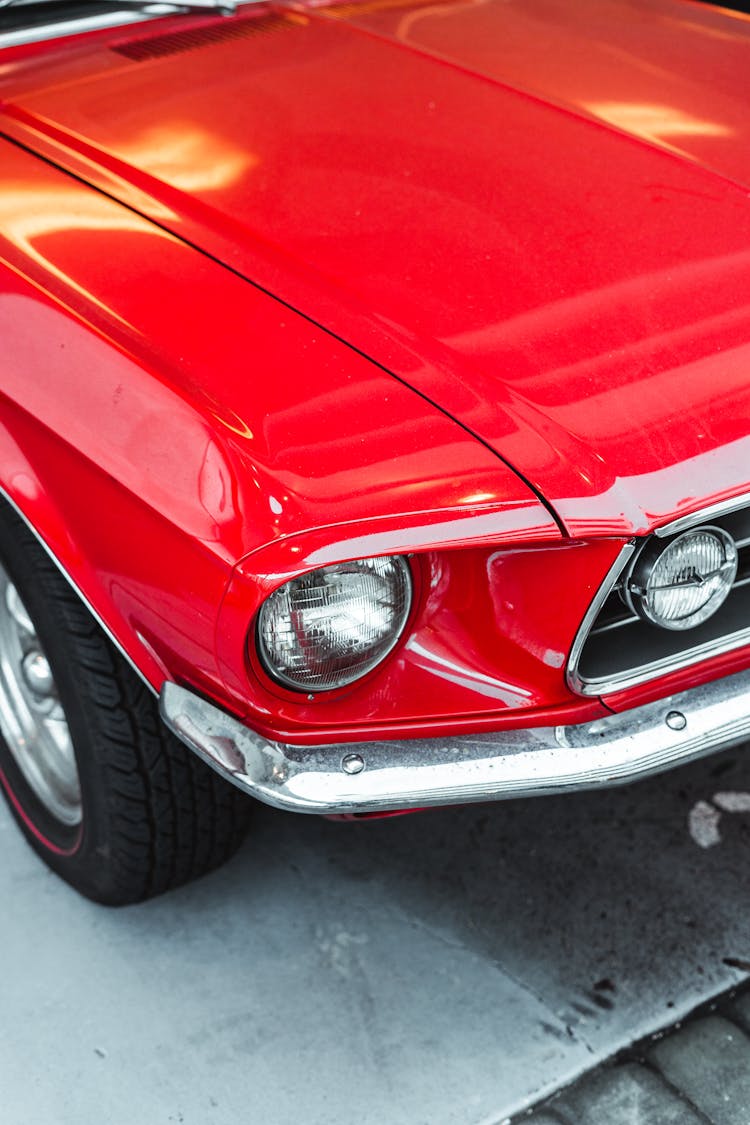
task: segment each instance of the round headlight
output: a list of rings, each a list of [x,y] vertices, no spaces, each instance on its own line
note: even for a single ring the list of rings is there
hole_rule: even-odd
[[[394,556],[365,559],[322,568],[288,582],[269,597],[260,610],[257,631],[258,651],[264,666],[272,677],[292,688],[311,692],[331,690],[350,684],[374,668],[394,647],[406,623],[412,599],[412,586],[409,566],[403,558]]]
[[[732,587],[737,571],[737,552],[733,539],[723,529],[715,527],[700,527],[682,534],[663,546],[655,541],[638,556],[626,585],[626,598],[634,611],[652,623],[669,630],[686,630],[702,624],[721,607]]]

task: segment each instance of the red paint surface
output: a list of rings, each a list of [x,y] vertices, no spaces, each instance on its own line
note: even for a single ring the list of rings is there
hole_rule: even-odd
[[[1,478],[154,684],[167,674],[200,687],[273,732],[303,739],[373,731],[457,730],[593,712],[565,688],[562,664],[584,610],[624,537],[750,488],[750,128],[745,110],[750,66],[750,24],[745,18],[686,3],[457,3],[247,7],[234,19],[173,19],[0,54],[0,131],[111,194],[111,200],[6,141],[0,151]],[[297,569],[387,551],[415,551],[430,595],[416,610],[413,632],[379,671],[342,695],[310,706],[263,683],[245,661],[244,631],[262,595]],[[218,26],[243,32],[205,48],[136,61],[128,45],[161,34]],[[565,545],[550,514],[509,465],[545,497],[579,547]]]

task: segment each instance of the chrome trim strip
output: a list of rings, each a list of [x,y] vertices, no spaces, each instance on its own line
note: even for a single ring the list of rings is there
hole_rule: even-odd
[[[4,499],[22,520],[39,544],[80,599],[88,611],[112,643],[153,694],[158,696],[158,691],[150,682],[107,625],[60,561],[56,556],[33,524],[9,493],[0,484],[0,498]]]
[[[592,627],[604,603],[635,552],[637,544],[635,540],[623,546],[590,605],[585,615],[574,640],[569,656],[566,677],[567,682],[572,691],[584,695],[598,695],[600,690],[590,691],[585,680],[579,676],[578,666],[583,648]]]
[[[323,814],[360,813],[464,803],[611,786],[626,783],[701,757],[750,737],[750,671],[745,671],[641,707],[586,724],[513,730],[454,738],[402,740],[302,747],[269,741],[217,707],[172,682],[164,684],[159,702],[163,719],[174,733],[224,778],[261,801],[285,810]]]
[[[671,536],[698,524],[703,523],[708,520],[715,519],[746,507],[750,507],[750,494],[746,493],[733,499],[720,502],[709,506],[691,515],[680,517],[661,527],[655,529],[654,534],[661,538]]]
[[[630,614],[629,616],[613,621],[608,624],[592,628],[589,633],[589,636],[599,636],[605,633],[630,625],[639,620],[638,615],[634,614]]]
[[[0,28],[0,49],[8,47],[46,41],[74,34],[80,34],[112,27],[124,26],[153,19],[164,15],[164,11],[155,12],[151,11],[137,12],[125,9],[74,19],[61,20],[56,23],[8,32],[3,32]]]
[[[663,675],[690,667],[707,659],[727,653],[750,644],[750,627],[689,649],[683,650],[675,655],[647,665],[639,665],[610,679],[605,678],[584,680],[578,675],[576,682],[579,686],[575,690],[588,697],[620,691],[645,683]]]

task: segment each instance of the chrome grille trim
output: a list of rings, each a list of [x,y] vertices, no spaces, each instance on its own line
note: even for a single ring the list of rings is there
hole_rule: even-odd
[[[566,671],[566,680],[571,690],[580,695],[594,697],[628,689],[746,646],[750,644],[750,625],[736,630],[655,661],[634,665],[626,670],[610,676],[583,676],[580,671],[582,653],[590,636],[598,631],[593,627],[607,599],[624,573],[636,550],[648,541],[651,536],[630,541],[619,555],[588,610],[578,631],[571,650]],[[750,508],[750,496],[746,493],[739,497],[708,506],[688,516],[681,517],[655,530],[652,534],[659,538],[673,536],[691,528]],[[602,626],[601,633],[611,631],[617,635],[618,628],[633,623],[632,618]],[[735,538],[737,549],[746,549],[750,541],[747,536]],[[733,592],[749,584],[750,576],[739,578],[733,587]]]
[[[678,518],[665,525],[654,530],[653,534],[660,538],[671,536],[698,524],[727,515],[745,508],[750,507],[750,493],[745,493],[740,496],[711,505],[695,513]]]
[[[577,671],[583,649],[593,626],[603,606],[617,582],[631,560],[637,546],[637,540],[632,540],[622,548],[586,612],[571,649],[566,674],[567,685],[575,692],[584,695],[599,695],[602,689],[591,690],[588,682],[582,679]]]
[[[577,693],[589,697],[594,697],[628,689],[655,679],[661,676],[690,667],[703,661],[732,651],[750,644],[750,627],[703,645],[694,647],[672,657],[645,665],[634,667],[631,671],[612,678],[591,679],[585,680],[579,676],[576,669],[571,668],[568,675],[568,683]]]

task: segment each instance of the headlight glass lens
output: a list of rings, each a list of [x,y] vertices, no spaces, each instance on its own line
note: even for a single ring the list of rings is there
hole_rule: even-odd
[[[737,551],[732,537],[720,528],[705,527],[686,532],[675,539],[644,565],[636,566],[630,585],[630,594],[634,607],[639,614],[658,626],[672,630],[686,630],[700,625],[720,608],[732,587],[737,571]]]
[[[280,682],[295,689],[316,692],[336,689],[357,680],[377,665],[395,645],[406,623],[412,601],[412,585],[409,567],[404,558],[393,556],[353,561],[319,569],[288,582],[269,597],[260,610],[257,634],[259,655],[267,671]]]

